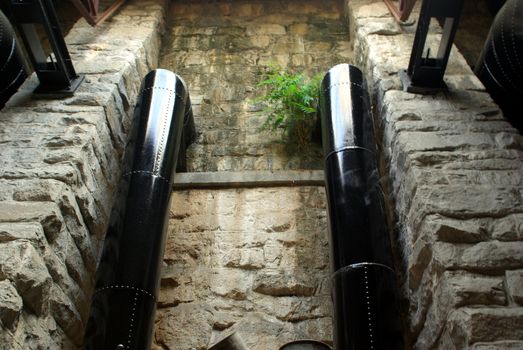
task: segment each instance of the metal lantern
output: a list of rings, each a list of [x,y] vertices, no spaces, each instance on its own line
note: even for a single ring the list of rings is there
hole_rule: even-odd
[[[424,0],[422,5],[415,37],[409,64],[407,71],[401,71],[400,75],[402,79],[404,90],[415,93],[427,93],[441,91],[447,88],[443,81],[443,77],[447,66],[453,42],[457,29],[464,2],[463,0]],[[427,37],[429,30],[430,23],[433,18],[439,20],[443,27],[443,31],[438,49],[431,51],[431,47],[427,47]]]

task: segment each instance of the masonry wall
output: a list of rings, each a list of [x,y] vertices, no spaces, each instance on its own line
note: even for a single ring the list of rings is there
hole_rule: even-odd
[[[300,150],[287,143],[277,134],[259,131],[266,117],[262,111],[264,106],[254,100],[264,92],[257,85],[270,64],[278,64],[286,70],[311,76],[329,69],[332,65],[350,60],[352,54],[346,25],[343,20],[343,9],[340,1],[256,1],[230,0],[218,1],[200,0],[196,1],[175,1],[169,11],[169,20],[160,65],[178,72],[187,81],[191,94],[199,136],[188,152],[188,168],[202,179],[218,179],[224,188],[174,190],[172,206],[155,337],[155,349],[205,349],[233,332],[252,350],[278,349],[287,342],[299,339],[314,339],[332,343],[329,263],[325,195],[322,182],[315,186],[292,185],[291,181],[277,187],[263,187],[272,179],[290,174],[306,174],[323,167],[321,145],[313,143]],[[247,188],[235,181],[226,182],[232,175],[241,181],[243,174],[255,175],[259,182],[253,181]]]
[[[343,9],[339,0],[313,1],[266,1],[260,0],[188,1],[174,1],[169,10],[169,26],[162,49],[161,65],[179,73],[189,85],[200,136],[194,145],[189,149],[188,172],[216,171],[322,169],[321,143],[313,143],[299,150],[284,141],[279,133],[261,132],[260,128],[267,116],[261,112],[266,106],[254,101],[265,92],[258,84],[262,80],[270,65],[277,65],[288,72],[304,74],[308,77],[323,73],[337,63],[350,61],[352,56],[348,30],[343,20]]]
[[[250,350],[277,349],[287,342],[299,339],[314,339],[330,342],[332,338],[328,249],[326,230],[325,194],[322,187],[301,187],[245,188],[214,190],[188,190],[175,192],[172,204],[169,233],[164,261],[166,265],[163,274],[155,336],[155,349],[204,349],[234,332]]]
[[[94,279],[94,274],[120,170],[120,158],[126,139],[126,134],[141,79],[149,69],[156,67],[166,2],[162,0],[130,1],[116,16],[95,28],[89,27],[83,19],[75,24],[66,39],[77,73],[85,74],[85,80],[73,97],[53,100],[37,100],[30,96],[38,81],[35,76],[28,80],[0,114],[0,349],[10,350],[45,349],[78,349],[82,341]]]
[[[514,349],[523,347],[523,156],[523,137],[504,120],[502,114],[473,74],[458,50],[454,46],[445,79],[449,87],[449,92],[426,96],[409,94],[402,90],[397,72],[407,67],[416,26],[399,26],[393,19],[383,2],[350,0],[347,5],[349,19],[354,37],[356,62],[366,69],[375,104],[376,125],[381,134],[381,147],[385,162],[383,169],[390,185],[390,192],[394,200],[397,226],[395,236],[406,308],[406,331],[410,348],[419,349]],[[430,40],[436,44],[440,40],[436,33]]]
[[[339,21],[341,17],[321,2],[289,2],[276,13],[268,14],[272,22],[259,23],[269,1],[211,1],[233,25],[231,33],[249,38],[240,40],[222,63],[236,63],[239,73],[244,66],[249,84],[256,80],[256,65],[243,64],[243,59],[260,58],[262,63],[270,60],[269,52],[276,50],[276,62],[298,69],[310,69],[313,62],[321,62],[314,69],[326,70],[328,65],[351,60],[351,38],[356,62],[367,72],[384,159],[382,173],[389,184],[396,224],[393,235],[397,255],[399,282],[404,297],[405,329],[409,349],[518,349],[523,347],[523,138],[507,123],[455,48],[446,76],[450,92],[427,97],[402,92],[397,71],[407,66],[415,27],[399,27],[381,1],[349,0],[346,14],[353,36],[344,38],[336,31],[327,31],[335,44],[322,46],[316,32],[324,21]],[[120,169],[119,161],[140,81],[148,70],[157,66],[167,0],[131,0],[111,19],[95,29],[80,20],[66,39],[77,71],[86,75],[86,81],[74,97],[54,101],[32,99],[29,94],[37,82],[34,76],[0,114],[0,349],[77,349],[81,344],[95,269]],[[328,271],[324,190],[316,186],[295,187],[204,189],[179,190],[174,193],[154,345],[158,349],[201,349],[231,331],[237,331],[251,348],[269,349],[300,337],[331,341]],[[186,42],[193,54],[171,53],[160,65],[186,73],[199,72],[212,78],[189,81],[201,134],[189,153],[191,171],[321,169],[317,148],[301,160],[288,155],[280,140],[256,134],[256,107],[233,99],[240,92],[250,99],[253,91],[242,91],[239,83],[231,91],[220,89],[219,79],[244,79],[213,60],[206,50],[194,50],[222,32],[203,32],[190,39],[179,22],[167,37],[177,46]],[[232,19],[232,4],[238,4],[251,25],[265,33],[257,36]],[[302,19],[326,11],[324,18],[306,26],[288,22],[290,13],[297,13]],[[182,12],[190,26],[206,13],[191,3]],[[209,97],[197,86],[216,83]],[[330,53],[316,61],[323,49]]]

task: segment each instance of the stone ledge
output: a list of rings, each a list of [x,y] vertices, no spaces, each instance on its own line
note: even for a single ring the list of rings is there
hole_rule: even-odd
[[[252,171],[230,172],[202,172],[178,173],[175,175],[173,187],[174,190],[189,189],[237,188],[262,187],[281,187],[304,186],[324,186],[324,175],[322,170],[289,170],[287,171]]]

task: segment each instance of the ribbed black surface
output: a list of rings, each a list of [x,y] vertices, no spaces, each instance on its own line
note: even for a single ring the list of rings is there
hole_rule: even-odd
[[[523,0],[508,0],[499,11],[494,20],[482,53],[476,65],[475,72],[494,99],[500,106],[511,121],[519,130],[523,132],[523,119],[521,115],[520,101],[523,97]]]
[[[136,110],[134,121],[126,151],[123,175],[104,244],[104,248],[97,272],[96,289],[93,298],[91,312],[85,336],[85,349],[93,349],[115,350],[120,345],[122,349],[146,349],[150,348],[163,257],[172,184],[181,143],[188,96],[188,92],[181,78],[171,72],[164,70],[154,70],[145,77]]]
[[[9,99],[17,90],[20,85],[24,82],[26,75],[21,54],[20,49],[17,43],[13,28],[6,16],[0,10],[0,110]]]
[[[334,349],[402,349],[403,345],[397,302],[397,292],[390,241],[376,161],[375,145],[369,99],[362,73],[358,68],[343,63],[330,69],[322,83],[320,102],[323,144],[325,159],[325,175],[329,223],[334,313]]]

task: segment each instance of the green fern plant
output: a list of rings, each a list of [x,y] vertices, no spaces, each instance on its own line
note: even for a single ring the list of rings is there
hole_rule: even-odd
[[[261,111],[268,116],[265,121],[261,126],[261,130],[267,130],[273,132],[281,132],[284,137],[291,143],[296,142],[298,148],[303,148],[309,141],[316,123],[315,118],[316,109],[318,102],[318,98],[321,76],[317,75],[310,79],[302,74],[294,74],[284,71],[281,67],[274,65],[270,65],[265,73],[262,81],[258,83],[257,88],[264,89],[265,94],[254,101],[263,103],[266,107]]]

